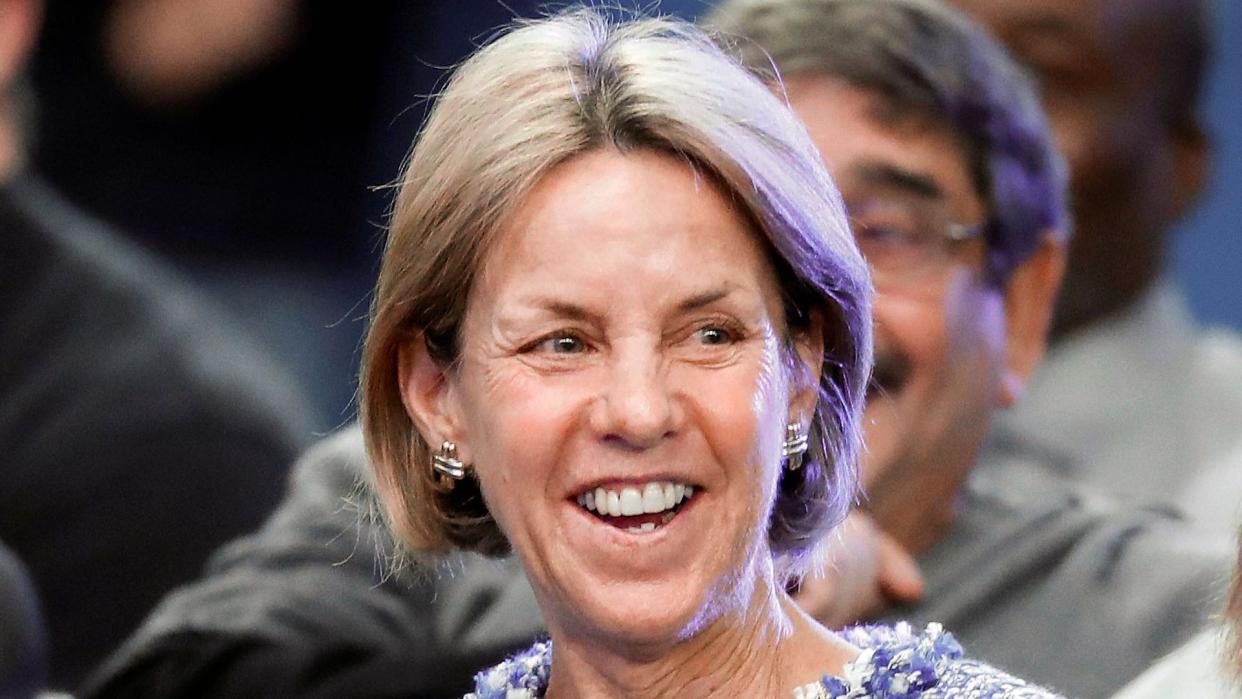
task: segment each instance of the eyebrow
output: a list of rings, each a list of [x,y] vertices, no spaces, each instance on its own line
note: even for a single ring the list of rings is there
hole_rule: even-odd
[[[584,307],[573,303],[549,298],[537,297],[526,301],[532,306],[542,311],[577,321],[594,321],[599,319],[599,314],[591,311]],[[731,284],[727,284],[692,295],[678,303],[676,311],[683,313],[699,309],[725,298],[732,294],[735,287]]]
[[[899,190],[929,200],[940,200],[945,198],[945,191],[932,176],[881,163],[871,163],[858,166],[855,170],[859,179],[866,184],[882,186]]]
[[[597,318],[596,314],[579,305],[572,303],[548,298],[538,297],[527,301],[528,304],[542,311],[548,312],[554,315],[561,316],[578,321],[588,321]]]
[[[709,290],[693,295],[682,301],[678,305],[678,312],[684,312],[700,309],[726,297],[734,290],[728,286],[723,286],[716,289]]]

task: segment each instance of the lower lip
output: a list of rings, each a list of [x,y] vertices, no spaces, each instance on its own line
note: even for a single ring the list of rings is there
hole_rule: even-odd
[[[696,507],[703,491],[696,489],[695,497],[683,501],[670,521],[650,531],[633,531],[610,524],[584,508],[575,501],[569,501],[569,506],[575,509],[581,517],[589,521],[592,526],[592,531],[600,532],[609,542],[628,548],[647,546],[661,542],[680,528],[679,523],[686,519],[687,513]]]

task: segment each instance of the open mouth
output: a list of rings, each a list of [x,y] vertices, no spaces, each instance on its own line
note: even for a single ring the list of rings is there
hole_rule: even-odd
[[[578,505],[605,523],[632,533],[652,532],[669,523],[694,495],[694,485],[664,481],[658,481],[615,489],[599,487],[577,495]]]

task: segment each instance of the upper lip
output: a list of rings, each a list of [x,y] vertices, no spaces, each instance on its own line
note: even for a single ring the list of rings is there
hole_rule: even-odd
[[[619,476],[602,476],[572,487],[567,498],[574,499],[579,495],[602,487],[609,490],[618,490],[625,487],[640,487],[651,482],[662,482],[681,483],[692,486],[697,490],[702,487],[698,482],[684,476],[665,473],[661,473],[648,476],[635,476],[631,475]]]

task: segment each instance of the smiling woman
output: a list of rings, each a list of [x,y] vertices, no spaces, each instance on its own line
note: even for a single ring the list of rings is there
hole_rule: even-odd
[[[552,639],[477,678],[478,697],[675,696],[830,697],[887,686],[919,693],[960,680],[975,689],[1022,688],[1022,683],[959,658],[951,637],[934,627],[919,635],[904,627],[832,634],[795,607],[784,588],[818,542],[843,518],[855,494],[860,415],[871,362],[870,284],[837,193],[801,126],[777,98],[700,33],[682,23],[650,19],[617,24],[585,9],[515,27],[463,64],[448,83],[408,161],[394,211],[365,349],[363,420],[378,490],[391,525],[417,555],[461,549],[521,556]]]

